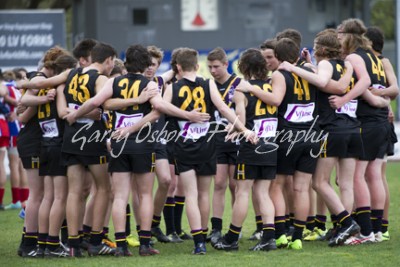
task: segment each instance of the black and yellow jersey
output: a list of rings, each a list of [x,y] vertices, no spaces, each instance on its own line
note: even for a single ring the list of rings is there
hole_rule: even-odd
[[[148,142],[152,132],[154,129],[150,127],[130,135],[125,145],[123,141],[119,141],[115,139],[112,139],[111,144],[114,154],[121,152],[123,154],[137,154],[152,153],[154,150],[154,142]],[[147,78],[140,74],[127,73],[128,74],[115,78],[113,84],[113,93],[112,98],[120,98],[122,99],[137,98],[150,81]],[[150,102],[146,102],[141,104],[135,105],[114,111],[112,119],[113,129],[115,130],[119,128],[128,127],[133,125],[139,121],[151,111],[152,107]]]
[[[218,110],[215,110],[214,113],[215,120],[217,124],[216,126],[219,132],[215,135],[216,141],[216,147],[218,151],[225,152],[230,152],[238,150],[238,146],[236,142],[232,141],[226,141],[225,138],[227,133],[223,131],[228,123],[228,121],[220,114]],[[232,74],[226,82],[220,85],[216,80],[215,82],[222,99],[232,110],[235,110],[235,105],[233,101],[233,98],[236,87],[240,84],[241,78],[236,76],[235,74]]]
[[[246,113],[246,128],[251,129],[258,135],[259,139],[258,144],[253,144],[242,139],[240,143],[240,149],[239,149],[237,162],[253,165],[266,165],[271,166],[276,165],[276,146],[273,145],[277,130],[278,123],[277,114],[277,107],[275,106],[268,105],[254,95],[249,93],[244,93],[247,100]],[[272,88],[268,81],[260,80],[250,80],[249,82],[260,90],[272,92]]]
[[[74,124],[70,125],[66,121],[65,124],[62,152],[73,154],[91,156],[101,156],[107,154],[106,143],[106,138],[103,138],[106,129],[104,123],[100,120],[95,121],[87,118],[79,118]],[[82,68],[78,68],[70,71],[66,83],[64,90],[64,93],[68,108],[73,109],[77,109],[96,94],[96,81],[100,75],[97,70],[91,69],[84,73]]]
[[[358,48],[354,53],[360,56],[364,60],[369,76],[371,80],[371,87],[377,86],[381,86],[386,87],[386,76],[384,70],[383,65],[381,61],[378,57],[374,55],[372,51]],[[364,128],[366,126],[370,126],[374,127],[378,122],[378,124],[387,122],[388,108],[380,108],[374,107],[370,105],[365,101],[361,98],[358,104],[357,116]]]
[[[215,139],[210,137],[210,131],[214,131],[215,127],[215,123],[213,123],[213,117],[210,122],[202,123],[194,123],[178,118],[173,118],[175,138],[175,149],[174,156],[179,161],[191,164],[198,164],[210,160],[215,153]],[[209,81],[202,78],[197,77],[195,81],[191,81],[185,78],[184,78],[173,84],[172,91],[172,104],[186,111],[191,111],[194,109],[200,108],[200,112],[212,114],[212,112],[215,108],[211,100]]]
[[[308,81],[291,72],[279,70],[284,76],[286,84],[286,93],[278,109],[278,130],[287,129],[300,130],[305,129],[309,129],[313,124],[317,114],[316,103],[316,87],[313,85],[308,83]],[[312,71],[305,67],[300,67],[308,71]]]
[[[42,131],[42,145],[61,145],[64,132],[64,128],[65,122],[61,119],[60,119],[58,115],[56,101],[52,101],[47,103],[39,105],[37,109],[37,115],[39,124]],[[38,91],[38,96],[46,96],[50,89],[42,89]]]
[[[167,132],[166,128],[167,130],[168,125],[166,125],[166,116],[165,114],[161,114],[159,118],[154,125],[154,132],[155,130],[158,134],[156,136],[160,138],[155,138],[155,146],[154,148],[156,152],[162,150],[166,150],[167,148],[167,140],[165,135]],[[160,76],[155,76],[153,80],[157,85],[159,90],[159,94],[160,93],[162,97],[164,93],[164,79]]]
[[[332,94],[327,93],[319,90],[317,92],[317,103],[319,119],[319,125],[323,130],[331,132],[337,132],[344,133],[359,132],[360,123],[357,118],[356,114],[358,102],[358,99],[351,100],[342,107],[336,110],[331,107],[329,102],[329,98]],[[330,59],[329,62],[333,68],[332,80],[338,81],[344,74],[345,65],[343,60],[337,59]],[[353,76],[349,85],[345,93],[347,93],[352,90],[356,81],[356,76],[354,72]]]
[[[302,67],[307,63],[306,59],[305,59],[301,57],[296,64],[296,66],[301,67]]]
[[[34,115],[22,128],[17,137],[17,148],[20,155],[24,157],[33,156],[39,156],[40,152],[40,147],[42,136],[42,132],[38,120],[38,116]],[[39,76],[41,77],[48,78],[45,74],[41,72],[30,72],[28,76],[29,80]],[[27,92],[25,90],[23,93]]]

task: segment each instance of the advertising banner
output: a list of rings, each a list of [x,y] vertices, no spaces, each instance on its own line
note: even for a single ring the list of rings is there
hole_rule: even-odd
[[[54,46],[59,45],[65,47],[66,42],[65,25],[65,18],[63,10],[9,10],[5,11],[0,11],[0,68],[5,69],[15,67],[36,68],[45,51]]]

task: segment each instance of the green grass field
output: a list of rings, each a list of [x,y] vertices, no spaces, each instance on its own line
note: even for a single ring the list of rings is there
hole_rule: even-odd
[[[130,250],[135,253],[133,257],[127,258],[102,257],[77,259],[24,259],[17,256],[16,252],[19,244],[23,222],[18,216],[18,211],[0,211],[0,234],[1,238],[0,251],[0,266],[38,266],[42,267],[51,266],[158,266],[249,266],[381,266],[400,266],[400,243],[399,239],[400,233],[400,212],[399,208],[400,198],[400,183],[399,179],[400,163],[389,163],[387,175],[389,182],[391,194],[390,227],[391,240],[383,243],[357,246],[353,247],[343,247],[331,248],[324,242],[303,243],[303,251],[290,251],[285,249],[269,252],[249,252],[248,248],[255,243],[247,240],[255,228],[254,221],[254,214],[251,208],[243,228],[243,237],[240,243],[240,250],[236,252],[223,252],[214,250],[211,246],[207,244],[207,256],[194,256],[190,254],[193,246],[192,241],[186,241],[181,244],[156,244],[156,248],[160,250],[161,255],[149,257],[140,257],[136,247]],[[231,208],[227,206],[224,218],[224,232],[230,223]],[[7,184],[5,203],[9,203],[11,198],[9,184]],[[189,229],[186,219],[184,219],[184,229]],[[112,238],[113,233],[109,233]]]

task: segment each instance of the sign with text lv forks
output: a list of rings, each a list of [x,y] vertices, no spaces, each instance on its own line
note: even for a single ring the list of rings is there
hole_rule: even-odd
[[[66,33],[65,28],[65,18],[63,10],[6,10],[0,12],[0,68],[5,69],[15,67],[35,68],[45,52],[50,48],[56,45],[65,46]]]

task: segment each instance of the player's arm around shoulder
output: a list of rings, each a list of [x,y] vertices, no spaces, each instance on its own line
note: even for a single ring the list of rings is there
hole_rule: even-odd
[[[352,64],[348,61],[345,61],[345,72],[343,76],[337,81],[330,79],[327,85],[322,90],[322,91],[333,94],[340,94],[338,95],[344,94],[349,86],[350,83],[353,76],[353,68]],[[333,72],[333,68],[331,64],[331,66]]]
[[[269,104],[273,106],[279,106],[283,100],[285,96],[286,92],[286,82],[284,77],[282,73],[278,71],[275,71],[272,75],[272,80],[271,84],[272,88],[272,95],[275,96],[271,98],[271,102],[267,104]]]
[[[69,74],[72,69],[68,69],[63,72],[55,76],[49,78],[45,78],[39,79],[41,77],[34,78],[30,81],[25,81],[20,84],[17,85],[18,88],[30,89],[45,88],[54,87],[54,88],[60,84],[65,83],[67,79]]]

